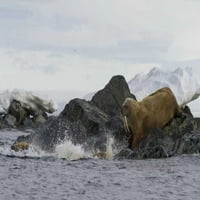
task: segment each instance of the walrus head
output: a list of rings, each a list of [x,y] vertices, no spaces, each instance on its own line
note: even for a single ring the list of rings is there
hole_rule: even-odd
[[[131,98],[126,98],[122,105],[122,109],[121,111],[123,118],[124,123],[124,127],[127,133],[128,132],[134,131],[130,129],[129,123],[130,119],[135,119],[139,112],[140,112],[140,108],[139,104],[135,99]]]
[[[131,99],[132,98],[126,98],[123,104],[122,105],[122,110],[121,111],[123,119],[124,124],[124,128],[127,133],[130,132],[129,125],[128,124],[127,117],[128,117],[130,113],[130,108],[129,110],[130,105],[129,107]]]

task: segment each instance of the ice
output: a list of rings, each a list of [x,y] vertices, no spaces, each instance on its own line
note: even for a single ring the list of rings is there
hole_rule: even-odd
[[[141,100],[145,97],[159,89],[163,87],[169,87],[174,93],[176,97],[177,101],[180,106],[183,106],[193,101],[199,97],[200,95],[200,79],[199,75],[193,72],[192,68],[186,67],[188,68],[178,68],[173,71],[165,71],[159,68],[154,68],[147,73],[142,73],[138,74],[132,79],[128,82],[131,92],[136,95],[137,100]]]

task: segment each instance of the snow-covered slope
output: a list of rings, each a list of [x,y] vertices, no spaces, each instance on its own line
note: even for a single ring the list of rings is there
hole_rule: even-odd
[[[200,96],[200,75],[193,72],[192,68],[177,68],[176,70],[172,71],[165,71],[161,69],[157,68],[154,68],[147,73],[142,73],[138,74],[132,79],[128,82],[131,92],[136,95],[137,100],[141,100],[148,95],[152,93],[160,88],[165,87],[167,87],[171,88],[177,98],[178,104],[182,106],[196,99]]]
[[[45,98],[35,94],[33,92],[21,90],[16,90],[16,89],[12,91],[8,91],[8,90],[1,93],[0,94],[0,113],[7,113],[9,106],[12,100],[14,100],[14,99],[21,102],[25,108],[30,109],[30,108],[33,110],[42,109],[46,112],[51,113],[55,112],[57,110],[57,106],[54,102],[54,101],[45,97]]]

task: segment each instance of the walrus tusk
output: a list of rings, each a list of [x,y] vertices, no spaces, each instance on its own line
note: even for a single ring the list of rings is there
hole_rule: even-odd
[[[126,132],[130,132],[130,130],[128,126],[127,117],[125,116],[123,117],[124,123],[124,128]]]

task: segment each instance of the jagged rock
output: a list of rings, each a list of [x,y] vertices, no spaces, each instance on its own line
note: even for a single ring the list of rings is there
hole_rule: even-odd
[[[91,101],[88,101],[80,99],[74,99],[69,102],[58,117],[53,117],[38,128],[31,135],[18,138],[16,142],[23,142],[32,143],[39,146],[43,149],[49,151],[53,151],[56,145],[68,139],[74,144],[81,144],[85,150],[92,151],[93,155],[103,155],[106,150],[106,146],[109,136],[115,137],[114,144],[117,149],[123,149],[115,157],[115,159],[135,159],[156,158],[160,158],[187,153],[196,153],[200,151],[200,118],[193,118],[189,108],[186,106],[183,110],[183,118],[175,118],[168,123],[164,129],[155,129],[150,133],[146,139],[141,142],[139,148],[132,150],[127,148],[129,136],[124,130],[122,117],[120,112],[122,103],[126,97],[135,97],[131,94],[125,79],[121,76],[114,76],[101,92],[100,91],[95,94]]]
[[[15,126],[16,122],[16,118],[13,116],[9,114],[5,116],[5,119],[4,119],[8,126],[13,128],[17,127]]]
[[[26,150],[29,148],[29,143],[25,142],[19,142],[17,143],[12,145],[11,148],[13,150],[16,152]]]
[[[74,144],[80,144],[87,150],[94,150],[94,153],[99,152],[104,152],[106,149],[106,144],[107,140],[110,135],[114,135],[116,139],[116,143],[118,142],[120,144],[127,141],[125,132],[123,130],[123,121],[121,115],[120,116],[121,105],[126,97],[134,97],[130,92],[128,85],[124,78],[121,76],[114,76],[110,81],[105,87],[104,89],[100,91],[95,95],[91,101],[87,101],[82,99],[74,99],[69,102],[59,116],[51,120],[50,120],[38,129],[35,134],[31,134],[32,142],[38,145],[42,148],[49,151],[53,151],[55,145],[69,138]]]
[[[42,124],[46,122],[48,120],[46,119],[45,118],[43,115],[38,115],[35,120],[36,123],[41,123]]]
[[[48,120],[48,116],[47,115],[44,111],[44,108],[41,106],[41,110],[39,109],[40,107],[39,105],[37,105],[37,109],[35,109],[35,111],[30,107],[29,109],[26,104],[26,107],[24,107],[24,104],[16,100],[12,100],[8,109],[8,111],[7,113],[0,116],[0,129],[3,128],[17,128],[22,129],[31,128],[35,128],[46,122]]]
[[[199,153],[200,151],[200,130],[194,130],[196,131],[192,131],[183,135],[183,137],[182,137],[177,141],[177,145],[176,154],[188,154]]]
[[[113,117],[120,114],[121,110],[121,106],[123,102],[126,97],[131,97],[135,99],[135,95],[131,94],[127,83],[123,76],[114,76],[105,87],[105,88],[97,92],[93,97],[91,101],[91,102],[104,112],[110,116]]]
[[[24,109],[19,101],[15,100],[13,100],[10,105],[8,109],[8,114],[14,116],[16,119],[16,123],[14,124],[18,125],[21,124],[26,117],[27,117],[27,113],[25,109]]]
[[[200,131],[200,118],[194,118],[195,122],[196,120],[197,125],[197,129],[199,129]]]
[[[115,159],[120,159],[125,158],[130,159],[134,159],[157,158],[161,158],[168,157],[180,154],[191,153],[195,153],[199,152],[200,148],[200,130],[198,130],[198,126],[196,120],[192,118],[187,113],[183,113],[186,118],[176,118],[171,121],[164,129],[155,129],[151,131],[147,138],[140,144],[139,148],[132,150],[130,150],[128,154],[122,150],[123,151],[115,156]],[[189,107],[187,110],[188,111]]]
[[[4,118],[4,116],[0,116],[0,129],[4,129],[9,127],[7,123]]]
[[[60,115],[60,117],[66,118],[68,120],[73,123],[74,122],[81,121],[81,122],[86,129],[89,134],[90,132],[93,134],[98,132],[100,127],[103,126],[104,126],[105,122],[109,120],[109,116],[103,112],[97,107],[92,105],[91,103],[84,100],[78,99],[74,99],[67,104],[63,111]]]

